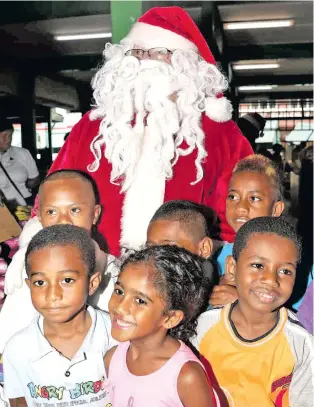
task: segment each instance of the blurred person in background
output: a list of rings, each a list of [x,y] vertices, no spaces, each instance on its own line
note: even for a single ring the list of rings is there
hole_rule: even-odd
[[[255,153],[256,151],[256,139],[263,136],[263,132],[265,127],[266,121],[260,114],[256,113],[248,113],[238,119],[238,125],[242,133],[247,139],[250,143]]]
[[[32,205],[33,201],[32,194],[32,189],[36,187],[39,183],[39,173],[35,161],[28,150],[24,148],[12,146],[13,125],[10,121],[3,117],[0,121],[0,189],[6,200],[10,209],[13,210],[19,205],[23,206]]]

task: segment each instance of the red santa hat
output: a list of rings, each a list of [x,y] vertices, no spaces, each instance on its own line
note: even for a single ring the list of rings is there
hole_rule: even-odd
[[[206,62],[213,64],[217,64],[202,34],[190,16],[180,7],[155,7],[146,12],[143,16],[139,18],[137,23],[134,25],[127,38],[138,44],[147,44],[148,48],[161,47],[165,47],[171,50],[179,49],[186,50],[192,50],[199,53]]]
[[[156,7],[149,10],[142,16],[138,20],[129,33],[126,38],[138,46],[147,49],[158,47],[165,47],[171,50],[192,50],[199,53],[204,60],[210,64],[216,65],[215,59],[205,39],[192,19],[182,8],[174,6],[175,7]],[[224,122],[231,119],[232,111],[231,103],[221,95],[217,95],[217,97],[210,97],[206,99],[206,106],[205,113],[213,120],[219,122]]]

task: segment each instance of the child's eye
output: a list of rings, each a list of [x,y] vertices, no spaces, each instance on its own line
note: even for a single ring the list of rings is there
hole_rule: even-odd
[[[41,287],[46,285],[46,282],[42,280],[38,280],[34,282],[33,281],[33,285],[38,286],[36,287]]]
[[[56,211],[53,209],[48,209],[47,212],[48,215],[52,215],[56,214]]]
[[[78,214],[76,213],[79,213],[81,211],[80,208],[73,208],[71,209],[72,213]]]
[[[72,278],[66,277],[68,278],[65,278],[61,281],[67,284],[71,284],[76,281]]]
[[[258,269],[259,270],[263,268],[264,267],[263,264],[259,263],[253,263],[250,265],[254,268]]]
[[[229,195],[228,193],[227,199],[230,200],[236,200],[237,198],[234,194],[230,193]]]
[[[147,303],[147,302],[140,298],[136,298],[135,300],[137,304],[142,305],[146,305]]]
[[[114,291],[114,293],[120,296],[123,295],[123,290],[119,288],[115,288]]]
[[[257,196],[252,196],[251,199],[254,203],[255,202],[261,201],[261,198]]]
[[[281,269],[277,272],[280,274],[288,275],[292,275],[293,273],[291,270],[287,269]]]

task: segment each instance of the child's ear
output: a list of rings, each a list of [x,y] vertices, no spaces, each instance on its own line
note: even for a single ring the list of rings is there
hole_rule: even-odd
[[[272,215],[273,217],[277,217],[281,216],[281,215],[284,210],[285,206],[284,202],[280,200],[280,201],[275,202],[275,204],[273,206]]]
[[[95,293],[99,286],[101,281],[101,277],[100,272],[96,272],[90,277],[89,284],[89,296],[91,296]]]
[[[199,254],[201,257],[206,259],[210,257],[212,253],[213,249],[213,240],[208,237],[206,237],[200,242],[199,247]]]
[[[172,310],[168,312],[167,317],[166,317],[164,322],[163,325],[166,329],[170,329],[180,324],[184,317],[184,315],[183,311],[179,310]]]
[[[28,277],[24,279],[26,280],[25,281],[28,287],[30,288],[30,281]]]
[[[225,280],[228,282],[234,282],[235,280],[236,266],[236,262],[234,258],[230,255],[226,257],[225,264]]]
[[[102,209],[101,205],[95,205],[94,212],[94,216],[93,225],[96,225],[99,219]]]

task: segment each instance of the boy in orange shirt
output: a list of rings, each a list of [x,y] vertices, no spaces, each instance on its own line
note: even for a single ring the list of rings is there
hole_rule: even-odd
[[[294,315],[283,306],[291,295],[296,276],[296,268],[300,257],[301,247],[300,242],[292,226],[279,217],[260,217],[248,221],[238,231],[233,248],[233,255],[227,259],[226,270],[237,288],[238,300],[231,304],[205,312],[199,318],[197,332],[197,336],[192,343],[210,363],[221,387],[225,390],[230,406],[239,407],[312,407],[314,394],[313,383],[313,338],[301,325]]]

